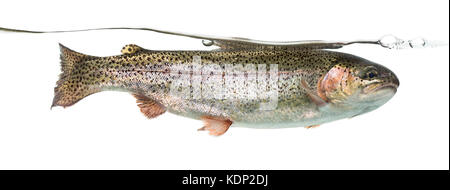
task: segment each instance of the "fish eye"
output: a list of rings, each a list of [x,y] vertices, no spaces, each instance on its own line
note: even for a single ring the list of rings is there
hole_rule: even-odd
[[[369,67],[365,70],[366,71],[362,73],[361,78],[366,79],[372,79],[378,76],[378,73],[375,67]]]

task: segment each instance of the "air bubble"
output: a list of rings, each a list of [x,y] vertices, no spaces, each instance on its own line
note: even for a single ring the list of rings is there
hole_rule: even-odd
[[[205,46],[212,46],[214,43],[214,41],[210,40],[202,40],[202,44]]]
[[[405,41],[392,35],[387,35],[380,38],[379,42],[381,46],[391,49],[402,49],[405,44]]]
[[[392,35],[388,35],[384,36],[378,40],[378,44],[379,44],[383,47],[391,49],[400,49],[419,48],[434,47],[443,46],[447,46],[448,44],[447,42],[439,41],[430,41],[423,38],[418,38],[410,40],[404,40],[396,37]]]
[[[409,43],[411,47],[412,48],[422,48],[426,46],[427,45],[426,41],[422,38],[418,38],[410,40],[409,39]]]

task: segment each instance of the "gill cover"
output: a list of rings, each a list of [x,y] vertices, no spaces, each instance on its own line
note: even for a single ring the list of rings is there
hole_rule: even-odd
[[[318,94],[324,101],[329,102],[336,103],[348,96],[352,94],[356,88],[355,78],[352,74],[351,69],[343,67],[339,65],[336,65],[328,71],[318,82]]]

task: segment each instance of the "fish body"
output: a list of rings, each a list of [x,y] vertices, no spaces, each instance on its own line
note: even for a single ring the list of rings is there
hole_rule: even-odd
[[[88,95],[107,90],[116,90],[130,92],[135,96],[142,112],[149,118],[153,118],[167,111],[179,115],[205,121],[205,126],[201,130],[209,130],[211,135],[222,135],[230,125],[257,128],[309,127],[344,118],[348,118],[374,110],[388,101],[395,94],[399,81],[393,72],[383,66],[353,55],[320,49],[236,49],[217,51],[157,51],[147,50],[135,45],[128,45],[123,48],[121,55],[105,57],[88,56],[71,50],[61,45],[62,73],[55,89],[55,96],[52,106],[70,106]]]

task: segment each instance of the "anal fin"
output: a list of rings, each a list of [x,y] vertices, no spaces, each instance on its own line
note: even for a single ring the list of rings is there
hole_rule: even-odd
[[[223,134],[228,130],[232,123],[232,121],[231,120],[218,117],[210,116],[205,116],[201,117],[201,119],[204,123],[204,126],[201,128],[197,130],[199,131],[203,131],[208,130],[210,135],[217,136],[219,136]]]
[[[157,102],[143,95],[139,94],[133,94],[133,96],[137,99],[136,102],[137,104],[138,102],[138,108],[139,106],[141,112],[149,119],[154,118],[164,113],[165,113],[166,109],[164,106]]]

